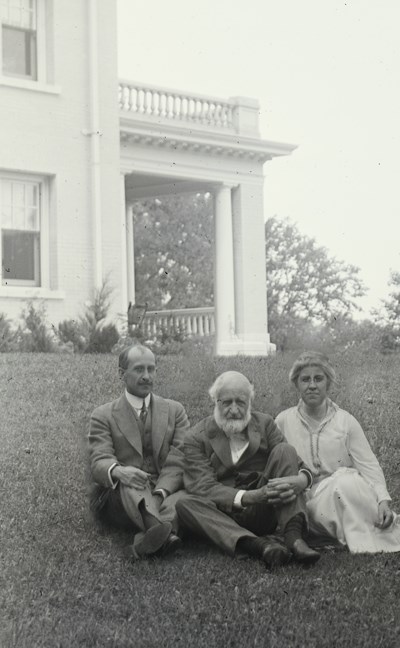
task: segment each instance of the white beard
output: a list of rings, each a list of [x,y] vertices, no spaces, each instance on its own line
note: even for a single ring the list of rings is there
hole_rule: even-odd
[[[243,419],[228,419],[222,416],[219,411],[217,406],[215,406],[214,411],[214,418],[216,423],[222,430],[228,438],[242,433],[247,426],[250,421],[251,417],[251,408],[250,405]]]

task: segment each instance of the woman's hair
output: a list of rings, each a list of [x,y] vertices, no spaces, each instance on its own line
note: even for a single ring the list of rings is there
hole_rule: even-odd
[[[321,368],[328,380],[328,386],[336,382],[336,374],[327,356],[319,352],[313,351],[309,351],[301,354],[295,361],[289,373],[289,379],[296,385],[300,373],[305,367],[315,366]]]

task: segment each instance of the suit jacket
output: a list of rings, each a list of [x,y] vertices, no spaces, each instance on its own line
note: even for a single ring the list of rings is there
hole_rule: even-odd
[[[229,440],[225,434],[217,425],[213,416],[208,417],[197,424],[186,437],[184,447],[186,462],[184,481],[187,492],[191,494],[210,499],[217,504],[218,508],[228,513],[232,512],[233,502],[238,490],[247,488],[235,484],[246,482],[246,477],[251,479],[251,473],[263,473],[267,460],[272,449],[279,443],[287,443],[286,439],[277,427],[271,416],[258,412],[252,412],[251,419],[248,425],[249,445],[236,464],[233,465]],[[307,468],[299,457],[299,468]]]
[[[141,468],[143,460],[141,436],[137,420],[124,394],[116,400],[96,408],[91,416],[89,436],[89,451],[92,475],[95,481],[104,487],[110,487],[108,471],[112,464],[117,463],[123,466],[132,466]],[[169,494],[183,488],[183,465],[184,461],[183,446],[184,437],[189,427],[188,418],[182,405],[175,401],[163,398],[152,394],[152,441],[153,457],[158,473],[158,478],[155,488],[164,488]]]

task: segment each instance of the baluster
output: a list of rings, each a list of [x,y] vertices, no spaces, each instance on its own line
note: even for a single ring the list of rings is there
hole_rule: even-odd
[[[181,119],[182,103],[182,99],[179,95],[175,95],[174,100],[174,117],[177,119]]]
[[[189,338],[192,334],[191,316],[189,314],[186,318],[186,333]]]
[[[210,110],[211,105],[208,101],[203,101],[199,103],[201,107],[200,112],[201,121],[204,125],[207,122],[209,110]]]
[[[158,96],[159,96],[157,91],[153,90],[151,94],[151,114],[156,117],[159,113],[158,104]]]
[[[160,116],[164,117],[167,116],[167,95],[163,92],[161,92],[160,95]]]
[[[193,320],[193,335],[197,335],[198,328],[197,327],[197,317],[198,316],[194,315]]]
[[[203,317],[201,314],[200,314],[198,318],[198,323],[199,325],[198,330],[198,334],[203,337],[204,337]]]
[[[226,117],[227,126],[230,127],[233,125],[233,109],[231,105],[227,106]]]
[[[214,314],[211,314],[210,317],[210,330],[211,334],[215,334],[215,321]]]
[[[180,115],[180,119],[183,120],[187,120],[188,116],[188,98],[184,96],[181,97]]]
[[[210,316],[206,314],[204,318],[204,334],[205,336],[209,336],[210,334],[209,317]]]

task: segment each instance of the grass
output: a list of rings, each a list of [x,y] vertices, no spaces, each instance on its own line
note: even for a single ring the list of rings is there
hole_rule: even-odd
[[[1,435],[0,580],[0,648],[84,648],[222,647],[303,648],[346,647],[397,648],[400,644],[400,555],[351,556],[347,552],[326,553],[314,568],[305,569],[295,563],[270,573],[256,560],[234,560],[201,542],[186,545],[179,555],[133,564],[126,557],[131,538],[128,534],[96,529],[87,510],[86,490],[87,486],[86,438],[89,414],[95,406],[112,399],[121,393],[114,356],[68,356],[29,354],[0,354]],[[359,418],[385,471],[396,509],[400,511],[399,457],[400,449],[400,400],[397,357],[358,357],[354,354],[335,358],[341,386],[334,395],[336,401]],[[160,357],[156,392],[182,401],[193,423],[211,411],[206,391],[215,376],[226,368],[238,368],[252,379],[257,390],[256,407],[274,414],[297,400],[287,384],[287,374],[293,357],[289,355],[268,359],[224,359],[177,357]]]

